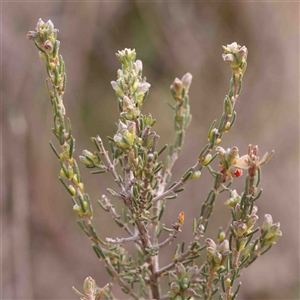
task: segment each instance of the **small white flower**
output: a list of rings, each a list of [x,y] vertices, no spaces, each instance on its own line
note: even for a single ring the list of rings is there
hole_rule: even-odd
[[[181,80],[183,85],[186,90],[189,90],[189,88],[191,84],[193,76],[189,73],[186,73],[182,78]]]
[[[37,31],[38,31],[45,25],[44,21],[40,18],[37,23]]]
[[[235,42],[232,43],[227,45],[227,49],[231,52],[237,52],[238,50],[238,44]]]
[[[143,82],[145,83],[140,83],[136,92],[137,95],[141,95],[146,93],[149,89],[151,85],[147,82]]]
[[[138,73],[141,72],[142,72],[143,66],[142,61],[141,60],[137,60],[135,63],[136,68]]]
[[[54,29],[54,25],[51,20],[48,20],[46,24],[49,29]]]
[[[222,54],[222,57],[224,61],[230,64],[234,63],[235,61],[235,59],[233,55],[231,54]]]

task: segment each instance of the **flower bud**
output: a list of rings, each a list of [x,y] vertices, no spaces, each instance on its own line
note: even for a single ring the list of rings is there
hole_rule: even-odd
[[[46,26],[50,29],[53,30],[54,29],[54,25],[51,20],[49,20],[46,22]]]
[[[232,54],[222,54],[222,56],[223,60],[227,63],[233,68],[237,68],[239,66],[239,62],[236,59]]]
[[[220,146],[217,146],[215,149],[218,154],[218,157],[222,165],[226,165],[226,152],[224,148]]]
[[[46,53],[51,53],[53,50],[53,46],[52,41],[51,43],[48,39],[43,45],[43,49],[44,49]]]
[[[279,231],[280,227],[280,223],[278,222],[276,223],[274,223],[270,228],[270,232],[273,234],[275,234]]]
[[[205,241],[207,248],[213,248],[211,249],[216,250],[217,247],[215,243],[212,239],[208,238],[205,240]]]
[[[94,154],[87,150],[83,150],[83,155],[88,157],[92,160],[96,159],[95,158]]]
[[[154,142],[156,138],[156,136],[157,136],[155,132],[150,132],[143,144],[144,147],[148,149],[151,149],[154,144]]]
[[[241,199],[241,197],[237,192],[236,190],[232,190],[230,194],[231,198],[225,202],[225,203],[227,206],[227,203],[226,202],[229,201],[229,202],[231,205],[229,206],[235,208],[236,205],[240,203]],[[236,208],[236,212],[239,212],[240,210],[240,206],[239,206]]]
[[[282,238],[282,233],[279,229],[279,231],[277,231],[275,235],[276,238],[275,243],[281,236]]]
[[[118,127],[118,131],[121,132],[125,131],[126,129],[127,131],[127,125],[121,121],[119,121]]]
[[[194,180],[198,179],[201,175],[201,171],[198,171],[194,172],[190,178],[190,180]]]
[[[227,278],[225,282],[228,287],[231,287],[231,279],[229,278]]]
[[[90,160],[90,159],[83,155],[80,155],[79,158],[82,163],[87,166],[91,166],[94,165],[94,162]]]
[[[221,254],[226,251],[229,250],[229,243],[227,239],[226,239],[220,244],[219,249],[219,251]]]
[[[134,104],[132,100],[126,96],[124,96],[123,101],[123,105],[125,108],[133,105]]]
[[[126,52],[126,57],[130,60],[128,61],[133,61],[131,62],[135,61],[136,57],[136,54],[135,49],[125,49],[128,50],[124,52]]]
[[[68,179],[68,176],[62,168],[60,171],[60,176],[66,179]]]
[[[127,126],[128,130],[130,133],[135,135],[136,133],[136,123],[132,121],[129,121]]]
[[[78,181],[77,174],[74,174],[72,178],[72,181],[77,187],[79,183]]]
[[[187,73],[182,77],[181,82],[182,80],[182,84],[186,91],[188,91],[192,81],[193,76],[189,73]]]
[[[233,147],[229,150],[228,155],[228,164],[229,166],[233,165],[238,158],[239,158],[239,149],[237,147]]]
[[[273,219],[271,215],[270,214],[266,214],[264,217],[263,228],[264,230],[268,230],[272,225],[273,223]]]
[[[214,136],[216,136],[218,134],[218,130],[219,129],[215,128],[211,130],[209,134],[209,139],[207,139],[211,142],[213,140]]]
[[[224,132],[228,132],[229,131],[231,127],[231,123],[229,122],[228,121],[224,127]]]
[[[242,236],[247,230],[247,226],[244,222],[240,222],[238,225],[237,230],[237,234],[238,236]]]
[[[176,274],[179,277],[177,278],[182,278],[186,273],[186,271],[184,265],[182,263],[178,262],[175,266]]]
[[[236,203],[233,198],[230,198],[228,199],[223,203],[228,207],[233,208],[236,206]]]
[[[218,236],[218,240],[221,244],[223,242],[226,236],[226,233],[224,231],[220,231]]]
[[[200,226],[198,228],[200,234],[203,235],[204,234],[205,228],[203,224],[200,224]]]
[[[239,241],[239,247],[238,251],[240,252],[240,251],[244,250],[246,244],[248,239],[247,237],[243,237],[245,238],[240,238]]]
[[[142,74],[141,73],[143,69],[143,65],[141,60],[137,60],[135,63],[135,64],[137,71],[138,74]]]
[[[35,40],[38,34],[36,33],[38,32],[32,31],[28,31],[27,36],[28,39],[31,40]]]
[[[75,195],[77,194],[75,188],[71,185],[68,186],[69,190],[73,196],[77,196]]]
[[[230,44],[227,44],[227,46],[222,46],[225,51],[225,53],[230,53],[228,52],[236,53],[238,49],[238,44],[235,42],[234,42]]]
[[[177,96],[181,96],[182,90],[182,81],[180,79],[176,78],[175,79],[171,87],[175,92]]]
[[[222,260],[222,256],[218,251],[216,254],[215,252],[214,259],[214,260],[216,264],[220,264]]]
[[[55,64],[51,62],[49,65],[51,71],[54,71],[56,66]]]
[[[93,295],[96,288],[96,284],[94,278],[93,280],[91,276],[87,277],[84,281],[83,287],[84,293],[87,295],[91,295],[89,294]]]
[[[279,230],[278,232],[266,241],[264,245],[267,246],[272,245],[270,244],[275,244],[280,237],[282,236],[282,232]]]
[[[237,220],[241,219],[241,218],[243,214],[243,212],[241,208],[239,203],[236,203],[235,208],[234,206],[234,210]]]
[[[223,259],[227,257],[231,252],[230,250],[225,250],[222,254]]]
[[[130,144],[128,140],[123,136],[119,133],[114,136],[114,140],[118,147],[122,148],[123,149],[129,149],[131,145]]]
[[[39,53],[39,57],[44,60],[46,61],[47,58],[45,53],[40,51]]]
[[[185,216],[183,210],[179,215],[178,219],[180,227],[182,227],[184,223]]]
[[[173,272],[169,272],[169,281],[179,280],[178,279],[178,278]]]
[[[202,165],[205,166],[207,166],[210,162],[212,158],[212,155],[211,154],[207,154],[204,160],[203,161]]]
[[[247,58],[248,49],[247,51],[247,49],[244,45],[243,47],[242,47],[237,51],[236,56],[239,61],[244,61],[242,60]]]
[[[95,157],[90,151],[84,150],[82,152],[83,155],[79,155],[79,158],[82,163],[87,166],[93,166],[94,164],[94,159]]]
[[[187,274],[190,280],[193,281],[196,277],[197,279],[197,277],[199,273],[198,267],[195,265],[191,267],[190,267],[188,271],[187,270]]]
[[[123,91],[120,87],[118,83],[119,82],[113,81],[111,81],[111,84],[117,95],[121,98],[123,98],[125,95]]]
[[[195,295],[197,293],[191,288],[187,288],[184,292],[185,299],[189,299]]]
[[[131,60],[132,62],[135,61],[136,55],[135,49],[130,49],[126,48],[123,50],[118,52],[116,55],[120,62],[125,65],[129,65],[128,64]]]
[[[129,130],[126,130],[123,135],[123,142],[127,144],[129,147],[130,148],[131,148],[134,142],[135,136],[135,132],[131,133]]]
[[[137,90],[139,86],[139,81],[136,79],[135,79],[132,84],[131,87],[131,91],[133,95]]]
[[[248,155],[244,155],[240,157],[237,157],[237,158],[234,165],[236,168],[245,169],[249,169],[249,157]]]
[[[224,61],[230,64],[231,62],[232,64],[235,60],[234,56],[231,54],[223,54],[222,56]]]
[[[140,83],[136,92],[137,95],[142,95],[146,93],[149,89],[151,85],[147,82],[142,82],[144,83]]]
[[[172,282],[170,286],[170,288],[172,291],[173,292],[176,294],[180,292],[180,285],[176,282]]]
[[[43,20],[40,18],[37,23],[37,31],[41,31],[39,30],[42,29],[42,28],[45,24]]]
[[[216,252],[216,250],[215,249],[211,247],[207,247],[207,255],[210,257],[214,257],[214,256]]]
[[[183,290],[185,290],[190,286],[190,282],[188,278],[186,277],[182,279],[182,283],[181,286]]]
[[[124,76],[124,74],[122,70],[118,69],[117,73],[117,77],[118,79]]]
[[[216,146],[220,145],[222,141],[221,138],[217,138],[215,142],[215,146]]]
[[[82,194],[84,193],[84,184],[81,182],[76,185],[79,187],[79,188]],[[86,203],[86,202],[85,201],[85,203]]]
[[[256,222],[259,218],[257,215],[253,214],[248,218],[246,224],[247,222],[248,230],[249,230],[254,226]]]
[[[73,207],[73,211],[74,211],[79,215],[77,216],[82,217],[84,214],[81,207],[79,205],[75,204]]]
[[[234,229],[237,236],[240,237],[247,231],[247,225],[242,221],[234,221],[233,224]]]
[[[258,211],[258,207],[257,206],[253,206],[252,210],[251,215],[253,214],[254,216]]]

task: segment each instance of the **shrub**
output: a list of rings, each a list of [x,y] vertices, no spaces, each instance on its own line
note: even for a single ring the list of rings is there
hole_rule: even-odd
[[[74,153],[75,140],[72,134],[71,120],[67,118],[63,98],[66,87],[65,63],[59,52],[60,43],[57,39],[58,31],[50,20],[45,24],[40,18],[35,31],[29,31],[27,37],[34,42],[39,51],[39,55],[46,63],[47,78],[46,87],[54,112],[54,126],[52,130],[59,144],[59,151],[50,141],[50,145],[61,166],[59,179],[73,200],[73,209],[78,217],[78,225],[87,236],[97,257],[104,265],[111,278],[111,282],[101,289],[96,286],[95,280],[88,276],[84,283],[84,295],[73,288],[82,299],[116,299],[113,293],[113,280],[117,283],[125,294],[132,299],[170,299],[175,300],[197,298],[211,299],[215,295],[222,299],[231,300],[236,298],[241,285],[238,281],[242,270],[248,267],[269,250],[282,235],[279,223],[273,223],[272,215],[266,214],[261,227],[257,225],[257,200],[263,195],[260,188],[261,168],[271,157],[273,153],[267,153],[260,159],[258,155],[258,146],[248,146],[248,153],[240,156],[237,146],[225,150],[220,145],[225,134],[229,132],[236,119],[235,103],[241,91],[243,76],[246,70],[248,49],[235,43],[224,46],[223,60],[228,63],[232,71],[229,91],[223,102],[223,112],[218,123],[214,119],[208,131],[208,140],[193,164],[177,181],[172,181],[172,169],[180,155],[184,143],[185,133],[192,119],[189,102],[189,90],[193,76],[187,72],[181,79],[176,78],[170,87],[173,101],[175,139],[173,145],[158,147],[159,135],[153,130],[156,120],[150,115],[142,115],[142,108],[150,89],[150,84],[142,76],[143,66],[141,61],[136,59],[136,50],[126,49],[116,54],[122,66],[117,73],[117,80],[110,82],[116,94],[120,113],[115,135],[109,138],[110,151],[105,150],[101,137],[91,137],[96,149],[90,151],[85,149],[79,157],[81,163],[92,170],[91,174],[100,174],[111,173],[117,186],[117,190],[106,188],[111,197],[122,202],[126,208],[121,214],[117,212],[111,199],[105,194],[98,202],[102,209],[110,214],[118,226],[125,231],[129,237],[101,239],[93,223],[94,213],[92,203],[86,191]],[[162,248],[173,243],[184,224],[184,212],[180,213],[171,226],[166,227],[161,221],[169,200],[176,198],[185,188],[191,180],[201,180],[201,174],[206,168],[212,176],[212,186],[202,205],[200,213],[193,221],[193,241],[176,245],[174,255],[165,266],[159,266],[159,256]],[[232,213],[225,231],[221,227],[214,240],[205,235],[217,198],[220,193],[228,194],[225,204]],[[242,176],[243,171],[247,173],[243,191],[239,192],[230,187],[235,178]],[[162,295],[160,281],[161,276],[169,276],[169,293]],[[137,253],[136,257],[131,256],[125,248],[126,243],[134,243]],[[210,164],[216,159],[220,161],[219,170],[214,170]],[[197,258],[202,255],[206,256],[205,262],[199,266]],[[169,151],[164,163],[161,159],[161,153]],[[163,230],[169,234],[165,240],[160,237]]]

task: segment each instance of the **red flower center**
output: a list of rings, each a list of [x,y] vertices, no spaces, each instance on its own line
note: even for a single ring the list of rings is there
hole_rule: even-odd
[[[238,177],[242,176],[243,172],[241,169],[237,169],[234,173],[235,178],[236,177]]]

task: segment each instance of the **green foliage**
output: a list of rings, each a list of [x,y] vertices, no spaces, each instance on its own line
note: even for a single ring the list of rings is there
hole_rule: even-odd
[[[117,80],[110,82],[116,93],[120,114],[115,135],[110,139],[110,151],[105,150],[101,137],[91,137],[96,149],[83,151],[79,158],[82,164],[93,170],[91,174],[111,173],[118,187],[117,191],[108,188],[107,191],[118,201],[122,201],[126,208],[121,215],[117,212],[108,196],[104,194],[98,202],[103,211],[110,213],[116,224],[127,233],[128,237],[122,238],[107,237],[105,241],[100,239],[93,222],[94,211],[89,195],[85,192],[84,183],[74,156],[75,140],[72,134],[71,121],[65,117],[66,113],[63,101],[66,85],[66,75],[63,57],[59,53],[60,43],[57,39],[57,31],[50,20],[46,23],[39,19],[36,30],[28,32],[28,39],[33,40],[40,53],[40,57],[45,60],[47,74],[46,87],[54,112],[54,126],[52,130],[58,141],[60,151],[50,142],[51,147],[59,161],[61,168],[59,179],[72,197],[79,226],[92,242],[92,247],[98,259],[104,264],[112,282],[116,281],[126,295],[131,298],[164,299],[178,300],[196,298],[212,299],[213,295],[218,295],[219,299],[234,300],[241,286],[240,282],[234,285],[241,275],[241,271],[249,266],[260,256],[267,252],[282,235],[279,223],[273,223],[272,215],[266,214],[262,227],[257,226],[258,219],[256,202],[262,194],[259,185],[261,177],[261,166],[269,160],[274,152],[266,153],[261,160],[258,155],[258,147],[249,145],[247,154],[239,156],[239,149],[235,146],[226,150],[220,146],[225,133],[229,132],[236,119],[235,103],[241,91],[243,76],[246,70],[248,49],[233,43],[224,47],[223,60],[228,63],[232,71],[229,91],[223,102],[223,111],[219,123],[214,119],[208,131],[208,140],[196,159],[195,164],[186,170],[178,180],[171,183],[173,166],[179,157],[184,143],[185,132],[188,128],[192,118],[189,103],[189,90],[193,76],[187,72],[181,79],[176,78],[170,87],[173,101],[175,139],[172,145],[165,145],[158,150],[159,135],[153,130],[156,120],[150,115],[142,115],[142,107],[149,93],[150,85],[142,75],[143,67],[142,62],[136,59],[136,50],[126,49],[117,53],[121,66],[117,73]],[[180,233],[184,222],[184,212],[180,213],[171,226],[167,227],[160,222],[170,200],[176,198],[184,189],[190,180],[199,180],[205,167],[213,177],[212,188],[203,203],[198,217],[194,217],[192,230],[194,237],[188,244],[176,245],[173,257],[168,264],[160,267],[158,259],[162,248],[172,243]],[[225,231],[221,227],[215,240],[206,236],[206,232],[218,195],[222,193],[228,193],[228,198],[224,204],[231,210],[231,217]],[[94,280],[89,277],[84,281],[84,295],[74,289],[81,299],[115,299],[111,284],[102,289],[98,289]],[[235,178],[242,176],[243,170],[247,171],[244,190],[239,193],[230,187]],[[162,295],[160,277],[169,276],[169,294]],[[138,259],[132,258],[123,246],[127,243],[135,243]],[[210,166],[214,159],[220,160],[220,170],[216,171]],[[197,265],[196,259],[203,255],[207,257],[203,265]],[[169,148],[165,162],[161,161],[160,154]],[[170,234],[164,241],[160,237],[163,230]],[[116,172],[119,165],[122,172]]]

